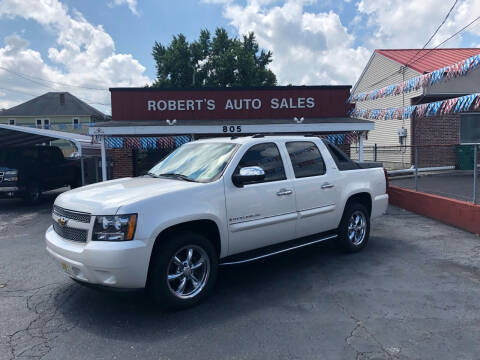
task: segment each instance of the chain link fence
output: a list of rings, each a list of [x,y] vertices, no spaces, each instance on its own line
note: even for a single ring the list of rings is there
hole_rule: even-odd
[[[480,151],[476,145],[441,144],[437,145],[399,146],[363,146],[363,161],[381,162],[388,171],[390,184],[410,189],[471,202],[479,203],[480,197],[478,186],[478,169],[480,161]],[[358,161],[360,150],[358,146],[351,146],[350,151],[351,158]]]

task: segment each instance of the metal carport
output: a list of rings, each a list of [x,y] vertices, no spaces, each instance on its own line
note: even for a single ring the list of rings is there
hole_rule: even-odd
[[[71,142],[76,148],[80,158],[82,185],[85,185],[84,161],[84,157],[89,155],[100,156],[100,145],[93,142],[93,138],[90,136],[46,129],[33,128],[13,125],[0,124],[0,147],[16,147],[34,145],[45,143],[54,140],[65,140]]]

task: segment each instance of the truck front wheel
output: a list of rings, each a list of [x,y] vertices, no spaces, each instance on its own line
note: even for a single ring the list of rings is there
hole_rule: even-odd
[[[370,228],[370,218],[369,213],[365,206],[359,203],[350,203],[346,208],[340,224],[338,233],[341,247],[348,252],[357,252],[363,249],[367,244],[369,238]]]
[[[153,255],[149,277],[148,289],[155,302],[165,309],[179,309],[191,306],[206,297],[211,291],[216,280],[217,274],[218,261],[215,249],[212,243],[202,235],[190,232],[183,231],[172,234],[166,239],[158,239],[162,242]]]
[[[38,184],[36,183],[31,183],[26,187],[26,191],[24,196],[24,200],[28,203],[31,204],[35,204],[39,202],[41,195],[41,190]]]

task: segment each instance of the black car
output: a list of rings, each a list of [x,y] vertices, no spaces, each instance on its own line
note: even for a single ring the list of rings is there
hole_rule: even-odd
[[[54,146],[33,146],[29,147],[22,147],[0,148],[0,197],[21,197],[30,202],[35,202],[39,200],[40,196],[43,191],[51,190],[65,186],[77,187],[81,185],[81,175],[79,161],[73,160],[65,159],[60,149]]]

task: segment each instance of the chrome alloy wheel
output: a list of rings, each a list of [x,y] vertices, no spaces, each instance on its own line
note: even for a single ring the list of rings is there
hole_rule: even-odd
[[[182,248],[171,258],[167,269],[167,281],[170,291],[177,297],[181,299],[186,299],[193,298],[201,292],[207,283],[210,273],[210,263],[208,255],[201,247],[194,245],[190,245]]]
[[[348,225],[348,236],[350,241],[356,246],[360,245],[364,241],[366,233],[367,227],[367,222],[365,214],[361,211],[358,210],[353,212],[349,220]]]

